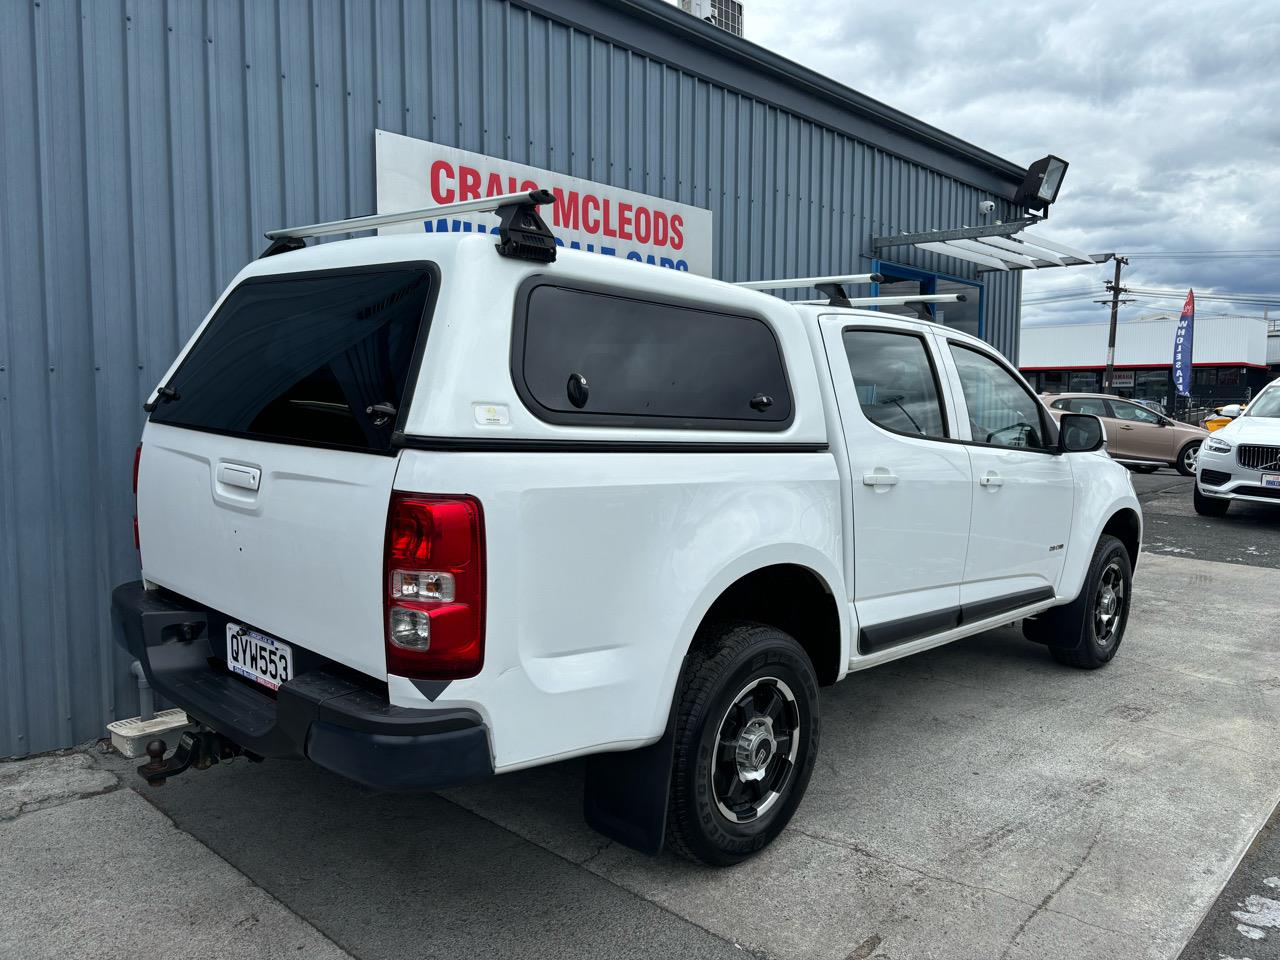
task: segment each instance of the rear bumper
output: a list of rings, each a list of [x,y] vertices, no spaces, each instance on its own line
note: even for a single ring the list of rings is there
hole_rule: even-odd
[[[208,627],[211,611],[157,591],[147,591],[140,581],[119,585],[112,594],[112,617],[116,640],[140,661],[151,685],[165,698],[185,710],[188,715],[255,754],[265,757],[309,759],[321,766],[373,789],[405,791],[434,790],[476,780],[494,774],[488,732],[479,715],[469,710],[418,710],[391,705],[385,697],[326,669],[308,669],[280,686],[275,697],[228,673],[220,665],[222,651],[211,647]]]

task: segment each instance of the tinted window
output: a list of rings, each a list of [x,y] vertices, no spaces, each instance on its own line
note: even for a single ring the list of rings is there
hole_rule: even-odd
[[[1105,401],[1097,398],[1075,398],[1068,401],[1067,409],[1079,413],[1089,414],[1101,417],[1109,416]]]
[[[525,302],[523,329],[517,328],[514,364],[523,383],[521,393],[538,415],[553,422],[632,425],[646,427],[674,426],[781,429],[791,420],[792,404],[778,344],[770,328],[760,319],[541,283],[531,289]]]
[[[432,280],[427,270],[417,267],[301,274],[247,280],[231,292],[167,385],[177,392],[177,399],[160,400],[151,417],[157,422],[279,441],[296,441],[382,451],[389,449],[395,414],[369,410],[375,404],[389,404],[394,411],[401,405]]]
[[[1001,446],[1041,448],[1045,446],[1040,404],[1004,367],[980,352],[952,343],[951,349],[957,368],[965,400],[973,440]]]
[[[946,437],[946,430],[934,372],[923,340],[915,336],[884,331],[855,329],[844,331],[843,339],[859,402],[864,413],[872,422],[893,432],[926,437]]]
[[[1157,424],[1161,422],[1162,418],[1148,408],[1135,404],[1112,400],[1111,404],[1114,418],[1121,420],[1140,422],[1150,424]]]

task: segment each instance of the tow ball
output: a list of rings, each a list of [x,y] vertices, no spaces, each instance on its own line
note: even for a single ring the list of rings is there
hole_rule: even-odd
[[[243,754],[251,760],[260,762],[262,758],[244,749],[232,741],[212,730],[197,730],[183,733],[172,755],[166,759],[167,745],[163,739],[151,740],[146,747],[148,762],[138,767],[138,774],[152,786],[161,786],[170,778],[178,775],[193,767],[199,770],[204,770],[221,761],[226,761]]]

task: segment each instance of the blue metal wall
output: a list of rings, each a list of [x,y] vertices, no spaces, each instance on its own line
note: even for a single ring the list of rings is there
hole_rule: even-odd
[[[222,286],[262,248],[267,228],[374,211],[374,130],[378,127],[704,206],[714,211],[717,276],[730,279],[846,272],[867,264],[870,235],[972,223],[980,199],[1000,199],[784,108],[711,81],[696,62],[672,65],[571,26],[540,0],[533,10],[502,0],[10,0],[0,5],[0,647],[0,757],[47,750],[101,735],[106,721],[137,712],[126,656],[113,646],[108,615],[109,589],[137,574],[131,531],[130,463],[143,418],[141,403]],[[1016,352],[1019,283],[1016,274],[989,284],[988,337],[1010,354]],[[966,264],[920,255],[907,262],[971,277]],[[675,17],[649,0],[614,0],[613,8],[649,8],[647,17]]]

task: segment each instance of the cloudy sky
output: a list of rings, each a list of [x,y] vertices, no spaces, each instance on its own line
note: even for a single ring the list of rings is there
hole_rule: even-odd
[[[1021,165],[1053,152],[1072,164],[1043,234],[1094,252],[1270,251],[1271,256],[1239,255],[1177,259],[1134,258],[1122,282],[1150,287],[1280,294],[1280,0],[1213,2],[1046,2],[1042,0],[911,0],[905,3],[850,2],[846,0],[745,0],[746,38]],[[1113,267],[1044,270],[1026,278],[1024,321],[1105,320],[1106,308],[1092,304]],[[1181,306],[1177,300],[1144,299],[1126,309],[1129,316]],[[1197,313],[1260,312],[1263,308],[1201,302]],[[1081,299],[1036,304],[1037,299],[1080,292]]]

